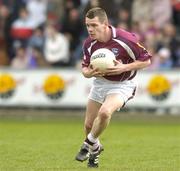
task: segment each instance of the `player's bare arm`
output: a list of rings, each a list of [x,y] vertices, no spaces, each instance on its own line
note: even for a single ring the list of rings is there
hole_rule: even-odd
[[[104,76],[104,73],[103,73],[96,68],[92,68],[89,64],[89,67],[84,67],[82,68],[82,72],[84,76],[84,77],[88,78],[95,77],[100,77]]]
[[[137,60],[132,63],[127,64],[123,64],[122,62],[116,60],[114,61],[115,65],[114,67],[108,68],[107,68],[105,76],[106,75],[117,75],[122,73],[125,72],[129,71],[142,69],[150,65],[151,63],[150,59],[149,59],[145,61],[141,61]]]

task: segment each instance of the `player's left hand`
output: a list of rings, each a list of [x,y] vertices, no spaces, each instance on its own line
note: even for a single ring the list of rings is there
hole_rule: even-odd
[[[120,61],[116,60],[114,60],[114,64],[115,64],[113,67],[107,68],[105,75],[118,75],[124,72],[125,72],[126,66],[126,64],[124,64]]]

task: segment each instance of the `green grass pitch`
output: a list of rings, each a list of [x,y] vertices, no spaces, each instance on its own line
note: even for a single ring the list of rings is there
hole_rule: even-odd
[[[176,117],[172,120],[171,117],[164,118],[163,116],[155,117],[151,115],[151,117],[142,117],[130,116],[127,118],[115,117],[101,137],[101,141],[104,146],[105,150],[100,157],[100,165],[98,169],[87,169],[86,162],[81,163],[74,160],[75,156],[79,149],[84,138],[83,129],[83,117],[69,117],[54,119],[32,119],[28,120],[16,119],[0,119],[0,171],[84,171],[88,170],[109,171],[180,171],[180,117]]]

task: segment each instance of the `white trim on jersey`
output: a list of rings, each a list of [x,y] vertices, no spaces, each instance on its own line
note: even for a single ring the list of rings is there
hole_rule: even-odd
[[[96,40],[92,42],[91,41],[90,47],[87,49],[89,53],[90,54],[92,46],[98,41]]]
[[[118,39],[112,39],[115,41],[123,47],[131,58],[135,61],[136,59],[134,53],[128,45],[122,41]],[[137,71],[131,71],[131,73],[129,77],[130,77]]]
[[[115,41],[123,47],[131,58],[134,60],[136,60],[134,53],[128,45],[122,41],[118,39],[112,39]]]
[[[112,37],[115,38],[116,36],[116,31],[115,27],[111,26],[110,26],[112,30]]]

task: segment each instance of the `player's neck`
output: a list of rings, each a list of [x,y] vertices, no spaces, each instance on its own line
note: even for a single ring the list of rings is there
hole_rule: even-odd
[[[105,42],[104,43],[109,41],[111,39],[112,33],[110,28],[108,26],[107,28],[99,41],[101,42]]]

